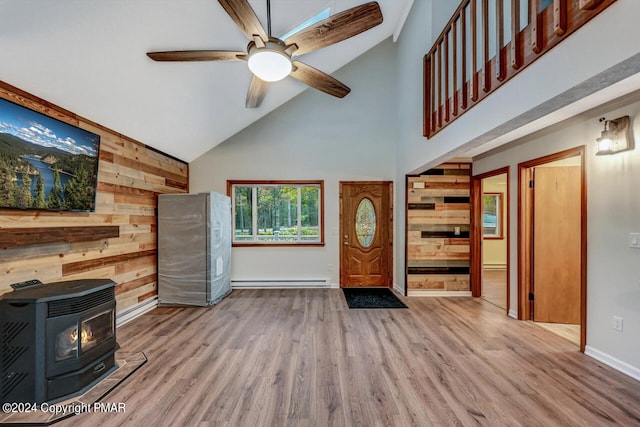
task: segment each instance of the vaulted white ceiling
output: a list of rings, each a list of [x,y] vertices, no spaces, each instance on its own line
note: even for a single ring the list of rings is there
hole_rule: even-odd
[[[245,99],[251,76],[245,62],[220,62],[164,63],[154,62],[144,54],[149,51],[206,49],[245,50],[248,41],[216,0],[0,0],[0,79],[19,88],[185,161],[191,161],[305,90],[307,86],[290,78],[272,84],[262,105],[256,109],[244,109]],[[303,56],[301,60],[330,74],[401,29],[406,12],[414,0],[378,0],[385,20],[381,25],[340,43]],[[271,0],[272,33],[277,36],[285,33],[329,6],[333,14],[361,4],[367,0]],[[266,0],[248,0],[266,29]],[[348,97],[335,102],[348,102]]]

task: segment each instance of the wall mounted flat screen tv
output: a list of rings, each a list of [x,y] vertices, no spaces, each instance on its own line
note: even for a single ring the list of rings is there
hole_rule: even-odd
[[[97,173],[100,136],[3,99],[0,99],[0,208],[55,210],[74,211],[94,211],[97,182]]]

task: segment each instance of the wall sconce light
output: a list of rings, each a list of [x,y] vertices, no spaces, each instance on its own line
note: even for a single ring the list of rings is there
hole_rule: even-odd
[[[633,143],[630,132],[630,120],[629,116],[625,116],[612,120],[607,120],[603,117],[599,121],[604,123],[604,129],[601,133],[600,137],[595,139],[598,145],[598,150],[595,155],[608,155],[633,149]]]

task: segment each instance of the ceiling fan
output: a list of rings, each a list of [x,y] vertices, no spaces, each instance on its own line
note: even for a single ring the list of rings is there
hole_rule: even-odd
[[[267,15],[268,31],[265,30],[247,0],[217,0],[250,41],[245,51],[203,50],[148,52],[147,56],[156,61],[246,61],[253,74],[245,104],[246,108],[257,108],[264,98],[270,83],[290,76],[308,85],[335,97],[342,98],[350,92],[350,88],[331,76],[295,59],[299,56],[329,46],[361,33],[381,23],[383,19],[379,4],[374,1],[360,5],[336,14],[301,30],[282,40],[271,35],[270,0],[267,0]]]

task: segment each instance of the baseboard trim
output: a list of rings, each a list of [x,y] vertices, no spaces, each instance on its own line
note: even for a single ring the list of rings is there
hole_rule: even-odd
[[[339,288],[339,283],[333,283],[328,279],[311,279],[283,280],[231,280],[231,285],[232,289],[296,289],[317,288],[321,288],[325,289],[330,288]]]
[[[636,380],[640,381],[640,369],[618,359],[592,347],[586,345],[584,354],[593,358],[605,364],[630,377]]]
[[[471,291],[440,291],[424,290],[409,290],[407,294],[408,297],[472,297]]]
[[[121,326],[138,317],[152,310],[158,306],[158,297],[154,297],[141,303],[128,309],[123,312],[116,315],[116,327]]]
[[[511,308],[508,312],[508,316],[515,319],[518,319],[517,312],[512,309]]]
[[[404,296],[405,295],[405,291],[404,287],[401,287],[396,283],[394,281],[393,286],[393,290],[400,295]]]
[[[483,266],[483,270],[506,270],[506,264],[486,264],[484,265]]]

